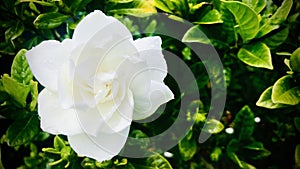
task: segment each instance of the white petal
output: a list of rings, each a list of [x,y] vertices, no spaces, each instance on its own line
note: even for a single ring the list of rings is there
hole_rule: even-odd
[[[55,93],[51,92],[47,89],[43,89],[40,93],[38,99],[38,113],[41,118],[41,127],[43,130],[52,134],[59,134],[70,135],[77,134],[82,132],[80,124],[76,115],[76,113],[74,109],[63,109],[60,105],[58,96]]]
[[[146,61],[148,66],[148,69],[152,71],[150,79],[162,82],[165,77],[166,77],[167,73],[167,65],[163,55],[161,46],[162,42],[160,37],[156,36],[157,37],[149,37],[138,39],[133,42],[135,46],[139,52],[139,57]]]
[[[134,97],[134,102],[135,106],[134,109],[133,120],[139,120],[144,119],[152,115],[158,108],[160,106],[165,103],[174,98],[174,96],[171,90],[163,83],[155,81],[151,81],[151,86],[149,92],[143,97]]]
[[[127,139],[129,131],[129,127],[127,127],[127,128],[120,132],[116,133],[102,133],[98,135],[96,136],[98,137],[91,136],[87,134],[82,134],[70,136],[68,136],[68,140],[70,144],[74,151],[80,155],[85,156],[96,159],[98,161],[100,161],[109,160],[120,152],[124,145]]]
[[[121,37],[125,37],[127,38],[131,36],[129,31],[128,30],[121,22],[114,18],[110,16],[106,16],[102,11],[96,10],[95,11],[89,14],[85,17],[83,19],[77,26],[74,32],[72,39],[79,43],[84,43],[95,37],[95,34],[99,34],[97,36],[102,35],[102,40],[104,43],[102,44],[105,44],[105,40],[106,41],[110,39],[112,34],[117,34],[121,39],[125,39]]]
[[[112,117],[109,118],[100,129],[101,132],[110,133],[120,132],[121,131],[130,126],[132,119],[133,111],[134,107],[134,103],[133,98],[131,91],[128,91],[128,94],[116,111],[113,113]]]
[[[26,52],[26,57],[33,74],[40,83],[47,88],[53,91],[56,91],[57,89],[58,70],[60,70],[61,65],[67,61],[70,55],[70,51],[72,50],[72,44],[71,40],[67,39],[60,43],[59,41],[51,40],[45,41],[40,44],[37,46]]]
[[[73,107],[74,103],[73,102],[73,83],[75,64],[70,60],[61,66],[61,70],[59,71],[58,84],[58,92],[59,100],[63,108],[65,109]]]

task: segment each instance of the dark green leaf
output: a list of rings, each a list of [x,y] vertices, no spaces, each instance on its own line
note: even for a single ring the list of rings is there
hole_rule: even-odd
[[[27,106],[26,105],[26,101],[28,94],[30,91],[30,87],[29,85],[25,85],[16,81],[16,80],[10,77],[6,74],[5,73],[2,77],[2,80],[3,86],[6,92],[16,101],[23,107]]]
[[[181,156],[184,161],[188,161],[188,160],[192,159],[195,154],[197,150],[197,142],[193,139],[188,139],[188,137],[183,138],[181,141],[180,141],[178,145],[180,154]]]
[[[13,40],[20,36],[24,31],[24,26],[22,22],[18,21],[17,23],[16,21],[16,24],[11,26],[10,28],[5,31],[5,37],[6,41],[11,40]]]
[[[300,164],[300,145],[299,143],[296,147],[295,152],[295,162],[298,167]]]
[[[209,44],[210,42],[208,38],[206,36],[199,28],[200,27],[196,25],[196,26],[191,27],[185,34],[183,38],[182,37],[182,42],[196,42],[200,43]]]
[[[27,60],[26,59],[26,51],[25,49],[21,49],[17,54],[14,59],[11,68],[11,77],[20,83],[24,84],[26,85],[30,83],[30,80],[32,80],[33,76],[28,64]]]
[[[265,68],[273,70],[271,69],[273,69],[271,53],[270,50],[266,44],[259,42],[254,44],[245,46],[240,49],[238,53],[238,58],[245,63],[251,66]]]
[[[10,146],[17,146],[22,145],[26,143],[29,143],[39,132],[39,120],[37,115],[33,114],[32,115],[24,119],[21,119],[17,120],[10,126],[9,127],[6,133],[7,138],[9,147]]]
[[[223,23],[222,18],[221,20],[221,15],[218,10],[214,9],[212,10],[211,10],[204,15],[199,21],[195,22],[197,24],[210,24]]]
[[[239,140],[244,140],[249,139],[252,135],[254,131],[254,114],[248,105],[245,105],[236,115],[236,116],[234,120],[234,131],[238,136]]]
[[[147,166],[152,167],[156,169],[172,169],[172,167],[168,161],[168,160],[164,158],[164,157],[159,154],[154,154],[147,158],[146,162]]]
[[[50,29],[55,28],[59,26],[69,18],[69,16],[56,12],[51,12],[47,13],[44,13],[39,15],[34,21],[34,25],[39,29]]]
[[[255,11],[245,4],[237,1],[223,1],[223,2],[225,6],[233,15],[238,25],[237,30],[238,28],[238,32],[241,36],[244,42],[246,42],[254,38],[257,33],[259,29],[259,19],[255,12]]]
[[[7,99],[8,95],[5,90],[2,83],[2,81],[0,78],[0,104]]]
[[[274,103],[278,103],[290,105],[295,105],[299,103],[300,101],[300,87],[293,84],[293,79],[291,75],[286,75],[276,81],[273,87],[272,94],[272,100]]]
[[[261,94],[261,95],[259,99],[256,103],[257,106],[263,107],[271,109],[280,108],[282,108],[288,106],[283,104],[277,103],[273,103],[272,99],[271,98],[273,86],[272,86],[268,88]]]
[[[295,117],[294,120],[295,127],[298,131],[299,133],[300,131],[300,117]],[[299,160],[299,162],[300,162],[300,161]]]
[[[277,47],[283,43],[287,38],[289,33],[289,28],[287,27],[283,29],[278,32],[277,32],[274,34],[262,40],[262,42],[266,44],[266,45],[272,49],[276,48]]]
[[[260,27],[259,31],[256,37],[258,38],[263,36],[267,34],[273,30],[278,29],[280,24],[284,22],[286,19],[291,9],[293,2],[292,0],[284,0],[282,3],[282,4],[270,18],[264,23],[262,27]]]

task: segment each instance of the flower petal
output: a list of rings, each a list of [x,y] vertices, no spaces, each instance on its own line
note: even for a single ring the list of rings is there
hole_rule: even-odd
[[[72,44],[71,40],[67,39],[60,43],[59,41],[51,40],[45,41],[41,43],[37,46],[26,52],[26,57],[33,74],[40,83],[45,87],[51,90],[52,91],[57,91],[58,70],[60,70],[61,65],[67,61],[70,55],[70,51],[72,48]]]
[[[156,36],[157,37],[148,37],[135,40],[133,43],[139,52],[139,57],[146,61],[148,66],[148,69],[152,71],[150,79],[162,82],[165,77],[166,77],[167,73],[167,65],[163,55],[161,46],[162,42],[160,37]]]
[[[135,97],[134,100],[135,105],[134,109],[133,120],[139,120],[144,119],[152,115],[158,108],[160,106],[165,103],[174,98],[174,96],[171,90],[163,83],[162,83],[155,81],[151,81],[151,86],[149,92],[144,96]]]
[[[121,131],[130,126],[132,119],[133,111],[134,107],[134,103],[132,94],[130,90],[128,90],[128,93],[126,97],[118,108],[113,114],[112,117],[109,118],[100,129],[101,132],[110,133],[120,132]]]
[[[117,133],[102,133],[100,134],[96,137],[89,135],[85,133],[76,135],[68,136],[68,140],[70,144],[70,145],[74,150],[76,152],[80,155],[85,156],[96,159],[96,160],[100,162],[105,160],[109,160],[120,152],[124,145],[127,139],[129,131],[129,127],[128,127],[123,130]]]
[[[89,14],[82,20],[79,23],[74,31],[74,33],[72,39],[79,43],[84,43],[88,41],[92,38],[94,38],[96,33],[101,32],[102,35],[106,35],[119,34],[118,30],[121,30],[122,37],[127,36],[125,37],[129,37],[130,34],[126,27],[119,21],[116,19],[110,16],[106,16],[103,12],[99,10],[95,10],[95,11]],[[108,32],[102,30],[107,29],[107,27],[112,28],[111,32]],[[127,31],[128,32],[123,32],[124,27]],[[105,38],[101,40],[105,41],[104,42],[108,39]]]
[[[63,109],[60,105],[58,96],[54,93],[50,91],[47,89],[43,89],[40,93],[38,99],[38,113],[41,118],[41,127],[43,130],[52,134],[59,134],[70,135],[77,134],[82,132],[80,124],[76,115],[76,113],[74,109]]]

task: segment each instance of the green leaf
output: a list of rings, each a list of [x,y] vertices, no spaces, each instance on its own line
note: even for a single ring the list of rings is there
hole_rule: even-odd
[[[149,16],[157,12],[151,1],[143,0],[135,0],[130,3],[126,3],[126,4],[119,7],[120,6],[111,9],[108,11],[109,13],[126,15],[130,15],[138,17],[142,17]]]
[[[54,138],[54,141],[53,145],[54,143],[54,148],[59,151],[61,151],[63,147],[64,148],[66,146],[63,139],[61,139],[57,134]]]
[[[300,72],[300,47],[298,48],[291,54],[290,61],[290,65],[292,70],[296,72]]]
[[[209,119],[205,124],[202,130],[212,134],[216,134],[220,132],[224,129],[224,125],[219,121],[215,119]]]
[[[222,18],[221,20],[221,15],[218,10],[214,9],[212,10],[211,10],[204,15],[199,21],[195,22],[197,24],[210,24],[223,23]]]
[[[258,14],[265,8],[267,3],[266,4],[266,0],[242,0],[242,2],[248,5],[253,9],[254,9],[254,11]]]
[[[248,105],[245,105],[236,115],[234,121],[234,130],[235,132],[238,136],[239,140],[244,140],[248,139],[252,136],[254,129],[254,114]]]
[[[191,27],[184,35],[182,39],[182,42],[196,42],[200,43],[209,44],[210,42],[209,40],[204,33],[203,33],[198,25]]]
[[[169,163],[167,159],[166,159],[162,156],[159,154],[155,153],[155,154],[150,156],[150,157],[147,158],[146,162],[147,166],[152,167],[156,169],[172,169],[172,167],[170,163]]]
[[[264,150],[264,147],[262,142],[253,142],[249,144],[243,147],[243,148],[251,150],[256,150],[257,151]]]
[[[283,29],[268,37],[262,40],[261,42],[265,43],[266,45],[272,49],[274,49],[280,45],[287,39],[289,32],[289,27],[287,27]]]
[[[277,103],[273,103],[272,99],[271,98],[273,86],[271,86],[267,88],[261,95],[259,99],[256,103],[257,106],[263,107],[271,109],[282,108],[288,106],[283,104]]]
[[[273,69],[271,53],[270,50],[266,44],[259,42],[254,44],[248,45],[246,45],[239,50],[238,54],[238,58],[245,63],[251,66],[256,67],[271,69],[271,70]]]
[[[193,158],[194,154],[195,155],[197,151],[197,142],[193,139],[188,139],[187,135],[186,137],[181,140],[178,145],[179,151],[181,156],[184,161],[187,161]]]
[[[35,81],[31,80],[29,85],[30,87],[30,91],[31,101],[29,105],[29,107],[30,111],[34,111],[35,108],[38,100],[38,83]]]
[[[8,95],[5,90],[2,83],[2,79],[0,79],[0,104],[5,101],[8,97]]]
[[[272,94],[272,100],[274,103],[278,103],[290,105],[295,105],[299,103],[300,101],[300,87],[293,84],[293,79],[291,75],[287,75],[282,77],[276,81],[273,87]]]
[[[24,119],[19,119],[15,121],[12,125],[10,125],[6,133],[8,144],[10,146],[17,146],[22,145],[26,143],[29,143],[39,132],[40,131],[39,126],[39,120],[37,115],[33,114],[32,115]]]
[[[11,26],[10,28],[5,31],[5,39],[6,41],[11,40],[13,40],[20,36],[24,31],[24,26],[22,22],[18,21],[17,23],[16,21],[16,24]]]
[[[41,14],[35,19],[33,23],[34,23],[35,27],[39,29],[50,29],[55,28],[59,26],[69,18],[69,16],[56,12],[48,12],[50,13],[45,13]]]
[[[295,152],[295,162],[298,167],[300,164],[300,145],[299,143],[296,147]]]
[[[279,28],[279,25],[285,21],[291,9],[293,4],[293,0],[284,0],[282,3],[282,4],[270,18],[261,26],[257,35],[255,36],[258,38],[263,36],[274,30]]]
[[[28,94],[30,91],[30,87],[29,85],[25,85],[16,81],[16,80],[10,77],[9,76],[8,74],[4,74],[2,77],[2,80],[3,86],[6,92],[16,101],[23,107],[27,106],[26,105],[26,101]]]
[[[82,9],[93,0],[63,0],[63,2],[69,6],[71,12],[75,13],[78,10]],[[125,1],[129,1],[130,0],[115,0],[113,1],[118,1],[118,3],[122,3],[120,2],[123,1],[124,4]],[[110,0],[112,1],[114,0]]]
[[[28,63],[26,59],[26,49],[21,49],[16,55],[13,61],[11,68],[11,77],[20,83],[25,84],[25,85],[29,84],[33,77],[33,75],[29,67]]]
[[[300,117],[295,117],[294,120],[295,127],[298,131],[299,133],[300,131]],[[299,160],[299,162],[300,162],[300,161]]]
[[[219,147],[215,147],[210,155],[211,160],[215,162],[219,161],[219,159],[222,154],[222,149]]]
[[[257,33],[259,29],[259,19],[255,12],[255,11],[245,4],[237,1],[223,1],[223,2],[225,6],[233,15],[238,25],[238,32],[241,36],[244,42],[246,42],[254,38]]]
[[[168,13],[172,13],[171,9],[169,8],[169,4],[171,3],[166,3],[162,0],[154,0],[154,6],[159,9],[163,11]]]

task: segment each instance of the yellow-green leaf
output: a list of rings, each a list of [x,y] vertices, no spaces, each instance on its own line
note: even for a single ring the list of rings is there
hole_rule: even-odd
[[[259,29],[259,19],[255,11],[249,7],[249,6],[241,2],[235,1],[223,1],[224,4],[227,9],[233,14],[238,25],[237,29],[244,42],[246,42],[254,38],[257,33]]]
[[[293,79],[291,75],[286,75],[276,81],[273,87],[272,94],[272,100],[274,103],[278,103],[290,105],[295,105],[299,103],[300,101],[300,87],[296,85],[292,84],[294,83]]]
[[[257,106],[263,107],[271,109],[282,108],[288,106],[283,104],[277,103],[273,103],[272,99],[271,98],[273,86],[271,86],[265,90],[261,95],[259,99],[256,103]]]
[[[270,50],[266,44],[259,42],[254,44],[245,46],[240,49],[238,53],[238,58],[245,63],[251,66],[256,67],[271,69],[271,70],[273,69],[271,53]]]

